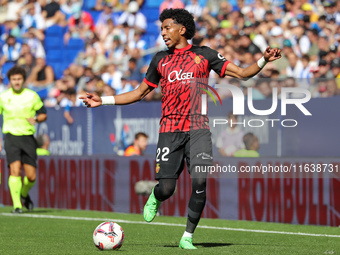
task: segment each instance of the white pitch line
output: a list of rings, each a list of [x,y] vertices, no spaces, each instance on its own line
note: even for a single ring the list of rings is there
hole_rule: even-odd
[[[157,222],[148,223],[144,221],[132,221],[119,219],[99,218],[78,217],[64,216],[49,215],[27,214],[0,213],[0,216],[22,217],[33,218],[56,219],[72,220],[95,221],[113,221],[118,223],[135,224],[142,224],[153,225],[166,226],[187,227],[183,224],[167,223]],[[237,228],[219,227],[202,225],[198,225],[198,228],[218,230],[237,231],[245,232],[262,233],[274,234],[295,235],[304,236],[323,237],[340,238],[340,235],[316,234],[311,233],[293,232],[275,231],[265,230],[249,229]]]

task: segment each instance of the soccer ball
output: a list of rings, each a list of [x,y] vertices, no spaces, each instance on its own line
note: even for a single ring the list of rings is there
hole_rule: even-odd
[[[96,247],[101,250],[117,250],[122,246],[124,239],[124,232],[121,226],[114,222],[103,222],[97,226],[93,234],[93,240]]]

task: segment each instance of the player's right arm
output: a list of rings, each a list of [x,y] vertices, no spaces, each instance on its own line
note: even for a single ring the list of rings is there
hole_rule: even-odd
[[[139,87],[132,91],[118,95],[109,97],[105,97],[104,101],[108,102],[112,102],[111,104],[120,105],[124,105],[133,103],[142,100],[147,94],[151,92],[154,88],[148,85],[143,81],[140,85]],[[97,107],[103,105],[103,99],[99,96],[95,94],[91,93],[86,93],[86,96],[80,96],[79,99],[82,99],[84,104],[88,107],[92,108]],[[111,103],[106,103],[104,102],[104,104],[109,104]]]
[[[164,51],[163,53],[159,53],[154,56],[147,71],[146,75],[143,81],[138,88],[132,91],[118,95],[114,96],[106,97],[102,97],[102,98],[97,95],[90,93],[86,93],[86,96],[79,97],[79,99],[82,99],[84,104],[88,107],[92,108],[97,107],[101,105],[125,105],[140,101],[155,88],[157,87],[160,80],[160,75],[157,69],[160,57],[165,54]]]

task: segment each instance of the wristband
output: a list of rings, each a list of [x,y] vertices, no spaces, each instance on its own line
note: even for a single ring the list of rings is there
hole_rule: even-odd
[[[260,69],[264,68],[264,67],[268,62],[264,59],[263,55],[262,58],[260,58],[257,62],[257,64]]]
[[[102,105],[115,105],[115,100],[114,96],[103,96],[105,97],[101,97],[102,101]]]

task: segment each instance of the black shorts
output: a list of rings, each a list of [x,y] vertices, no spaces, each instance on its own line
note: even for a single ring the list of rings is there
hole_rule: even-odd
[[[196,171],[195,170],[197,166],[204,166],[208,167],[213,165],[212,148],[211,134],[210,130],[204,129],[200,130],[196,130],[187,132],[160,133],[157,147],[156,158],[156,173],[155,178],[156,180],[168,178],[173,178],[177,179],[183,170],[185,161],[186,161],[188,170],[192,178],[206,178],[206,172]]]
[[[36,155],[37,144],[36,140],[33,135],[21,136],[15,136],[9,133],[5,134],[4,142],[4,146],[6,153],[7,164],[9,165],[15,161],[19,160],[23,164],[27,164],[31,165],[35,167],[38,165],[36,164],[37,158],[37,153]]]

